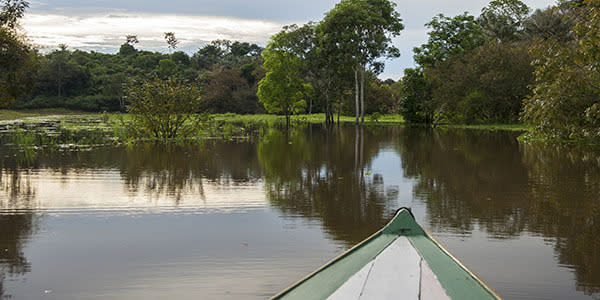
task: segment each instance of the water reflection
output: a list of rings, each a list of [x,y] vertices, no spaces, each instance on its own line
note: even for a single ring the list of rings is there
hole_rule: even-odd
[[[599,293],[600,279],[600,199],[600,154],[597,150],[545,145],[520,145],[516,142],[514,133],[507,132],[489,133],[477,131],[451,130],[446,131],[426,130],[406,130],[395,146],[402,159],[405,176],[416,179],[413,191],[416,198],[425,203],[430,227],[437,232],[449,231],[461,234],[470,234],[474,229],[483,230],[495,239],[516,238],[526,231],[541,235],[553,244],[560,264],[572,267],[575,271],[577,288],[588,294]]]
[[[320,132],[315,129],[297,130],[290,133],[271,131],[258,143],[258,159],[264,169],[264,175],[266,195],[272,206],[278,207],[285,213],[321,220],[325,229],[335,238],[351,245],[356,243],[380,228],[387,220],[395,208],[391,203],[397,198],[397,193],[392,189],[385,190],[383,174],[366,174],[374,157],[388,140],[390,132],[376,134],[364,128],[347,128],[341,129],[333,127]]]
[[[72,209],[88,211],[96,208],[122,210],[158,207],[173,212],[193,208],[194,212],[215,208],[262,207],[289,221],[309,220],[327,234],[325,240],[349,247],[377,230],[387,222],[398,205],[409,198],[424,207],[425,227],[436,233],[458,235],[465,239],[482,235],[496,243],[506,243],[529,238],[533,235],[544,238],[556,255],[556,261],[544,261],[548,265],[561,265],[573,271],[575,288],[590,296],[600,291],[600,150],[542,145],[521,145],[515,140],[519,133],[389,127],[323,127],[315,125],[286,131],[270,130],[259,140],[208,141],[202,146],[164,146],[148,144],[125,147],[100,147],[85,151],[39,151],[25,159],[16,151],[0,147],[0,295],[6,294],[6,278],[13,276],[29,277],[30,265],[23,249],[45,214]],[[217,254],[232,246],[218,239],[213,246],[202,241],[190,248],[210,247]],[[291,250],[265,237],[271,254]],[[279,268],[295,269],[288,260],[280,260]],[[389,166],[389,154],[399,161],[396,166]],[[508,260],[515,254],[507,250],[502,258]],[[275,218],[261,229],[278,225]],[[290,282],[303,274],[291,274]],[[247,224],[259,224],[258,220],[249,220]],[[278,270],[263,269],[264,274]],[[182,242],[194,237],[181,237]],[[257,251],[256,257],[266,259]],[[182,229],[181,234],[193,234]],[[304,264],[300,258],[295,263]],[[290,234],[284,231],[279,236]]]
[[[529,220],[528,225],[530,230],[555,239],[554,246],[560,263],[574,267],[577,285],[578,289],[590,294],[600,292],[600,158],[600,152],[587,149],[559,146],[525,145],[522,150],[524,163],[528,166],[530,183],[529,195],[530,201],[528,209]]]
[[[528,200],[524,195],[527,189],[527,169],[522,163],[516,139],[517,134],[510,132],[499,132],[491,134],[483,131],[413,129],[405,130],[395,146],[401,157],[405,176],[416,180],[413,192],[416,198],[426,203],[431,228],[436,231],[453,231],[459,233],[470,233],[476,223],[492,235],[499,238],[509,238],[517,235],[524,230],[526,223],[525,218],[527,214],[522,210]]]
[[[0,299],[8,298],[12,297],[4,290],[4,282],[7,277],[21,276],[30,271],[30,264],[23,253],[23,249],[24,245],[36,229],[36,217],[29,212],[24,214],[0,214]]]

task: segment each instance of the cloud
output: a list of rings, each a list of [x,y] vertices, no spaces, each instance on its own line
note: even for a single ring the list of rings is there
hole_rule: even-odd
[[[179,47],[183,49],[194,49],[207,42],[218,39],[224,39],[264,44],[270,36],[281,29],[282,24],[269,21],[210,16],[172,15],[160,14],[113,12],[103,14],[67,15],[48,13],[30,13],[23,19],[23,27],[27,32],[30,39],[37,45],[47,48],[55,48],[59,44],[66,44],[73,48],[86,50],[105,51],[116,51],[125,40],[125,36],[131,34],[137,35],[140,43],[135,47],[152,50],[165,50],[164,32],[174,32],[180,42]]]

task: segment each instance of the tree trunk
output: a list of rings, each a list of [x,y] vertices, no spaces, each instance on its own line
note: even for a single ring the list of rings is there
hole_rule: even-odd
[[[364,99],[364,79],[365,69],[363,68],[360,69],[361,74],[360,85],[360,92],[361,110],[361,123],[364,123],[365,106]]]
[[[359,88],[358,71],[358,67],[356,67],[355,71],[354,69],[355,85],[355,98],[356,124],[359,124]]]
[[[330,83],[328,79],[327,87],[325,91],[325,95],[326,117],[326,124],[329,124],[330,122],[330,115],[331,113],[329,109],[330,108],[329,103],[329,95]]]

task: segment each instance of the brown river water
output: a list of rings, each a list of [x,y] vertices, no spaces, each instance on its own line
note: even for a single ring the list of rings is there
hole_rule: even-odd
[[[261,138],[233,140],[208,140],[204,145],[188,146],[141,145],[126,147],[101,147],[86,151],[41,151],[29,156],[0,145],[0,299],[266,299],[383,227],[399,207],[410,206],[419,222],[456,256],[506,299],[600,299],[600,149],[569,146],[518,144],[516,132],[446,129],[427,129],[386,126],[366,128],[347,127],[326,129],[318,125],[286,132],[271,130]]]

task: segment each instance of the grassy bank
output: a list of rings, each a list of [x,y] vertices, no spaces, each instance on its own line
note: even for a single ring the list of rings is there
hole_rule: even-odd
[[[100,119],[104,122],[114,124],[118,123],[122,120],[129,120],[129,115],[122,113],[94,113],[63,109],[38,109],[36,110],[0,110],[0,121],[21,120],[26,122],[30,121],[35,122],[46,117],[58,120],[69,120],[77,117],[85,119],[87,118]],[[228,113],[226,114],[212,114],[211,117],[216,122],[249,124],[253,123],[260,124],[280,124],[285,123],[285,117],[280,115],[264,114],[242,115]],[[453,124],[440,124],[435,127],[444,128],[473,129],[486,130],[530,131],[531,127],[524,124],[487,124],[475,125]],[[403,118],[399,115],[383,115],[379,116],[365,116],[365,124],[369,125],[386,124],[405,124]],[[292,116],[292,122],[299,123],[311,123],[316,124],[323,123],[325,119],[325,114],[319,113]],[[340,116],[340,123],[351,124],[355,122],[355,117],[351,116]]]
[[[496,131],[494,130],[515,131],[529,131],[533,128],[531,126],[524,124],[484,124],[476,125],[454,124],[442,124],[435,127],[446,128],[471,129]]]
[[[124,136],[124,128],[130,119],[130,115],[122,113],[93,113],[63,109],[39,109],[37,110],[0,110],[0,124],[5,124],[17,121],[27,124],[35,124],[51,122],[58,124],[63,128],[75,131],[84,130],[104,131],[115,136]],[[285,124],[285,116],[266,114],[242,115],[228,113],[211,115],[211,121],[203,136],[232,136],[247,134],[248,130],[264,127],[280,126]],[[474,125],[441,124],[435,127],[443,128],[490,130],[530,131],[531,127],[521,124],[496,124]],[[365,116],[365,124],[371,126],[405,124],[403,118],[399,115]],[[307,114],[292,116],[292,123],[301,124],[320,124],[324,122],[325,114]],[[354,124],[355,118],[351,116],[340,116],[340,124]]]

